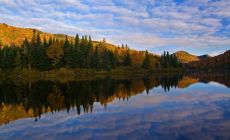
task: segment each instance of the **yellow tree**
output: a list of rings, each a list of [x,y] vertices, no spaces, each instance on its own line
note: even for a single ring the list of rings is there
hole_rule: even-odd
[[[47,53],[46,51],[48,57],[52,60],[52,65],[55,66],[59,63],[62,58],[64,54],[63,45],[65,43],[61,42],[55,42],[57,43],[53,43],[49,48],[48,46]]]

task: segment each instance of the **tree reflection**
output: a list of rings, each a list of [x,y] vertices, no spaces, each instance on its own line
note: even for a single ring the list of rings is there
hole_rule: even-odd
[[[32,117],[39,118],[43,113],[50,112],[59,111],[65,108],[69,112],[70,108],[76,108],[78,114],[92,112],[94,103],[96,102],[106,107],[107,104],[115,99],[124,100],[128,100],[132,96],[142,93],[146,90],[147,95],[150,89],[160,86],[167,92],[172,88],[187,86],[187,83],[191,84],[191,81],[196,81],[188,78],[183,78],[182,80],[182,75],[167,75],[165,76],[146,77],[140,78],[124,79],[116,80],[108,77],[104,78],[99,78],[92,80],[74,81],[66,83],[62,83],[55,81],[40,81],[32,83],[26,83],[10,81],[0,81],[0,99],[1,103],[0,108],[0,115],[6,117],[1,117],[0,124],[9,122],[9,121],[25,117]],[[8,113],[13,110],[17,113]],[[216,77],[214,79],[222,79]],[[223,81],[230,81],[225,79]]]

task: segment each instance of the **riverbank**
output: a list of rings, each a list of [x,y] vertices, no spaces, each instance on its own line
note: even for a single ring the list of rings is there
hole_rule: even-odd
[[[121,67],[119,68],[113,69],[109,71],[102,70],[88,69],[73,69],[63,68],[47,71],[40,71],[32,69],[31,70],[25,69],[20,69],[9,71],[2,71],[1,69],[0,79],[10,79],[28,81],[48,80],[61,81],[61,82],[78,80],[91,79],[99,77],[104,77],[109,76],[113,78],[129,77],[138,76],[145,76],[157,74],[181,73],[182,73],[182,69],[147,69],[128,67]]]

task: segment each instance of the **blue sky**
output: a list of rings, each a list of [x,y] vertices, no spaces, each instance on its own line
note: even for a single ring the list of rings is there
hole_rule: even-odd
[[[101,40],[104,36],[109,43],[118,44],[127,43],[131,48],[141,50],[148,50],[154,53],[161,54],[165,49],[172,53],[176,51],[183,50],[199,55],[206,54],[216,55],[230,48],[230,0],[0,0],[0,21],[15,26],[36,28],[46,32],[59,33],[63,33],[71,35],[75,35],[77,33],[81,35],[86,34],[91,35],[94,40]]]

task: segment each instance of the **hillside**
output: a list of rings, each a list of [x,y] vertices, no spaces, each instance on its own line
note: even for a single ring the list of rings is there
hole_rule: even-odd
[[[66,35],[62,34],[52,34],[44,32],[42,32],[36,29],[27,28],[23,28],[11,26],[6,24],[0,24],[0,46],[9,45],[7,46],[13,45],[18,46],[22,44],[26,37],[29,41],[32,38],[33,34],[33,32],[39,32],[40,34],[41,39],[43,40],[45,36],[46,40],[47,40],[51,37],[55,39],[64,40]],[[67,37],[71,40],[74,40],[74,38],[70,36]]]
[[[210,58],[212,57],[208,55],[200,55],[202,56],[198,56],[199,60]]]
[[[230,68],[230,50],[229,50],[224,53],[214,57],[203,59],[199,61],[191,62],[185,65],[186,68],[192,69],[196,69],[213,70],[225,70],[223,69],[229,70]]]
[[[184,51],[179,51],[175,53],[174,54],[181,63],[188,63],[194,61],[198,61],[199,60],[198,56],[196,56]]]
[[[49,38],[51,38],[55,40],[58,39],[59,41],[63,41],[67,38],[65,34],[53,34],[40,31],[36,29],[27,28],[23,28],[11,26],[3,23],[4,24],[0,24],[0,47],[2,48],[5,46],[12,46],[21,47],[21,46],[23,42],[27,37],[28,41],[30,41],[34,33],[39,33],[42,43],[44,39],[49,40]],[[93,48],[99,47],[97,48],[101,49],[98,51],[102,51],[106,49],[112,51],[112,52],[116,52],[122,57],[120,57],[121,59],[126,52],[129,49],[131,61],[131,65],[135,67],[141,67],[144,59],[145,53],[145,51],[139,51],[131,49],[130,49],[126,47],[119,47],[110,43],[105,42],[93,41]],[[152,67],[157,67],[159,59],[159,56],[151,53],[149,53],[150,65]],[[71,36],[67,36],[68,39],[70,43],[74,42],[75,37]]]

